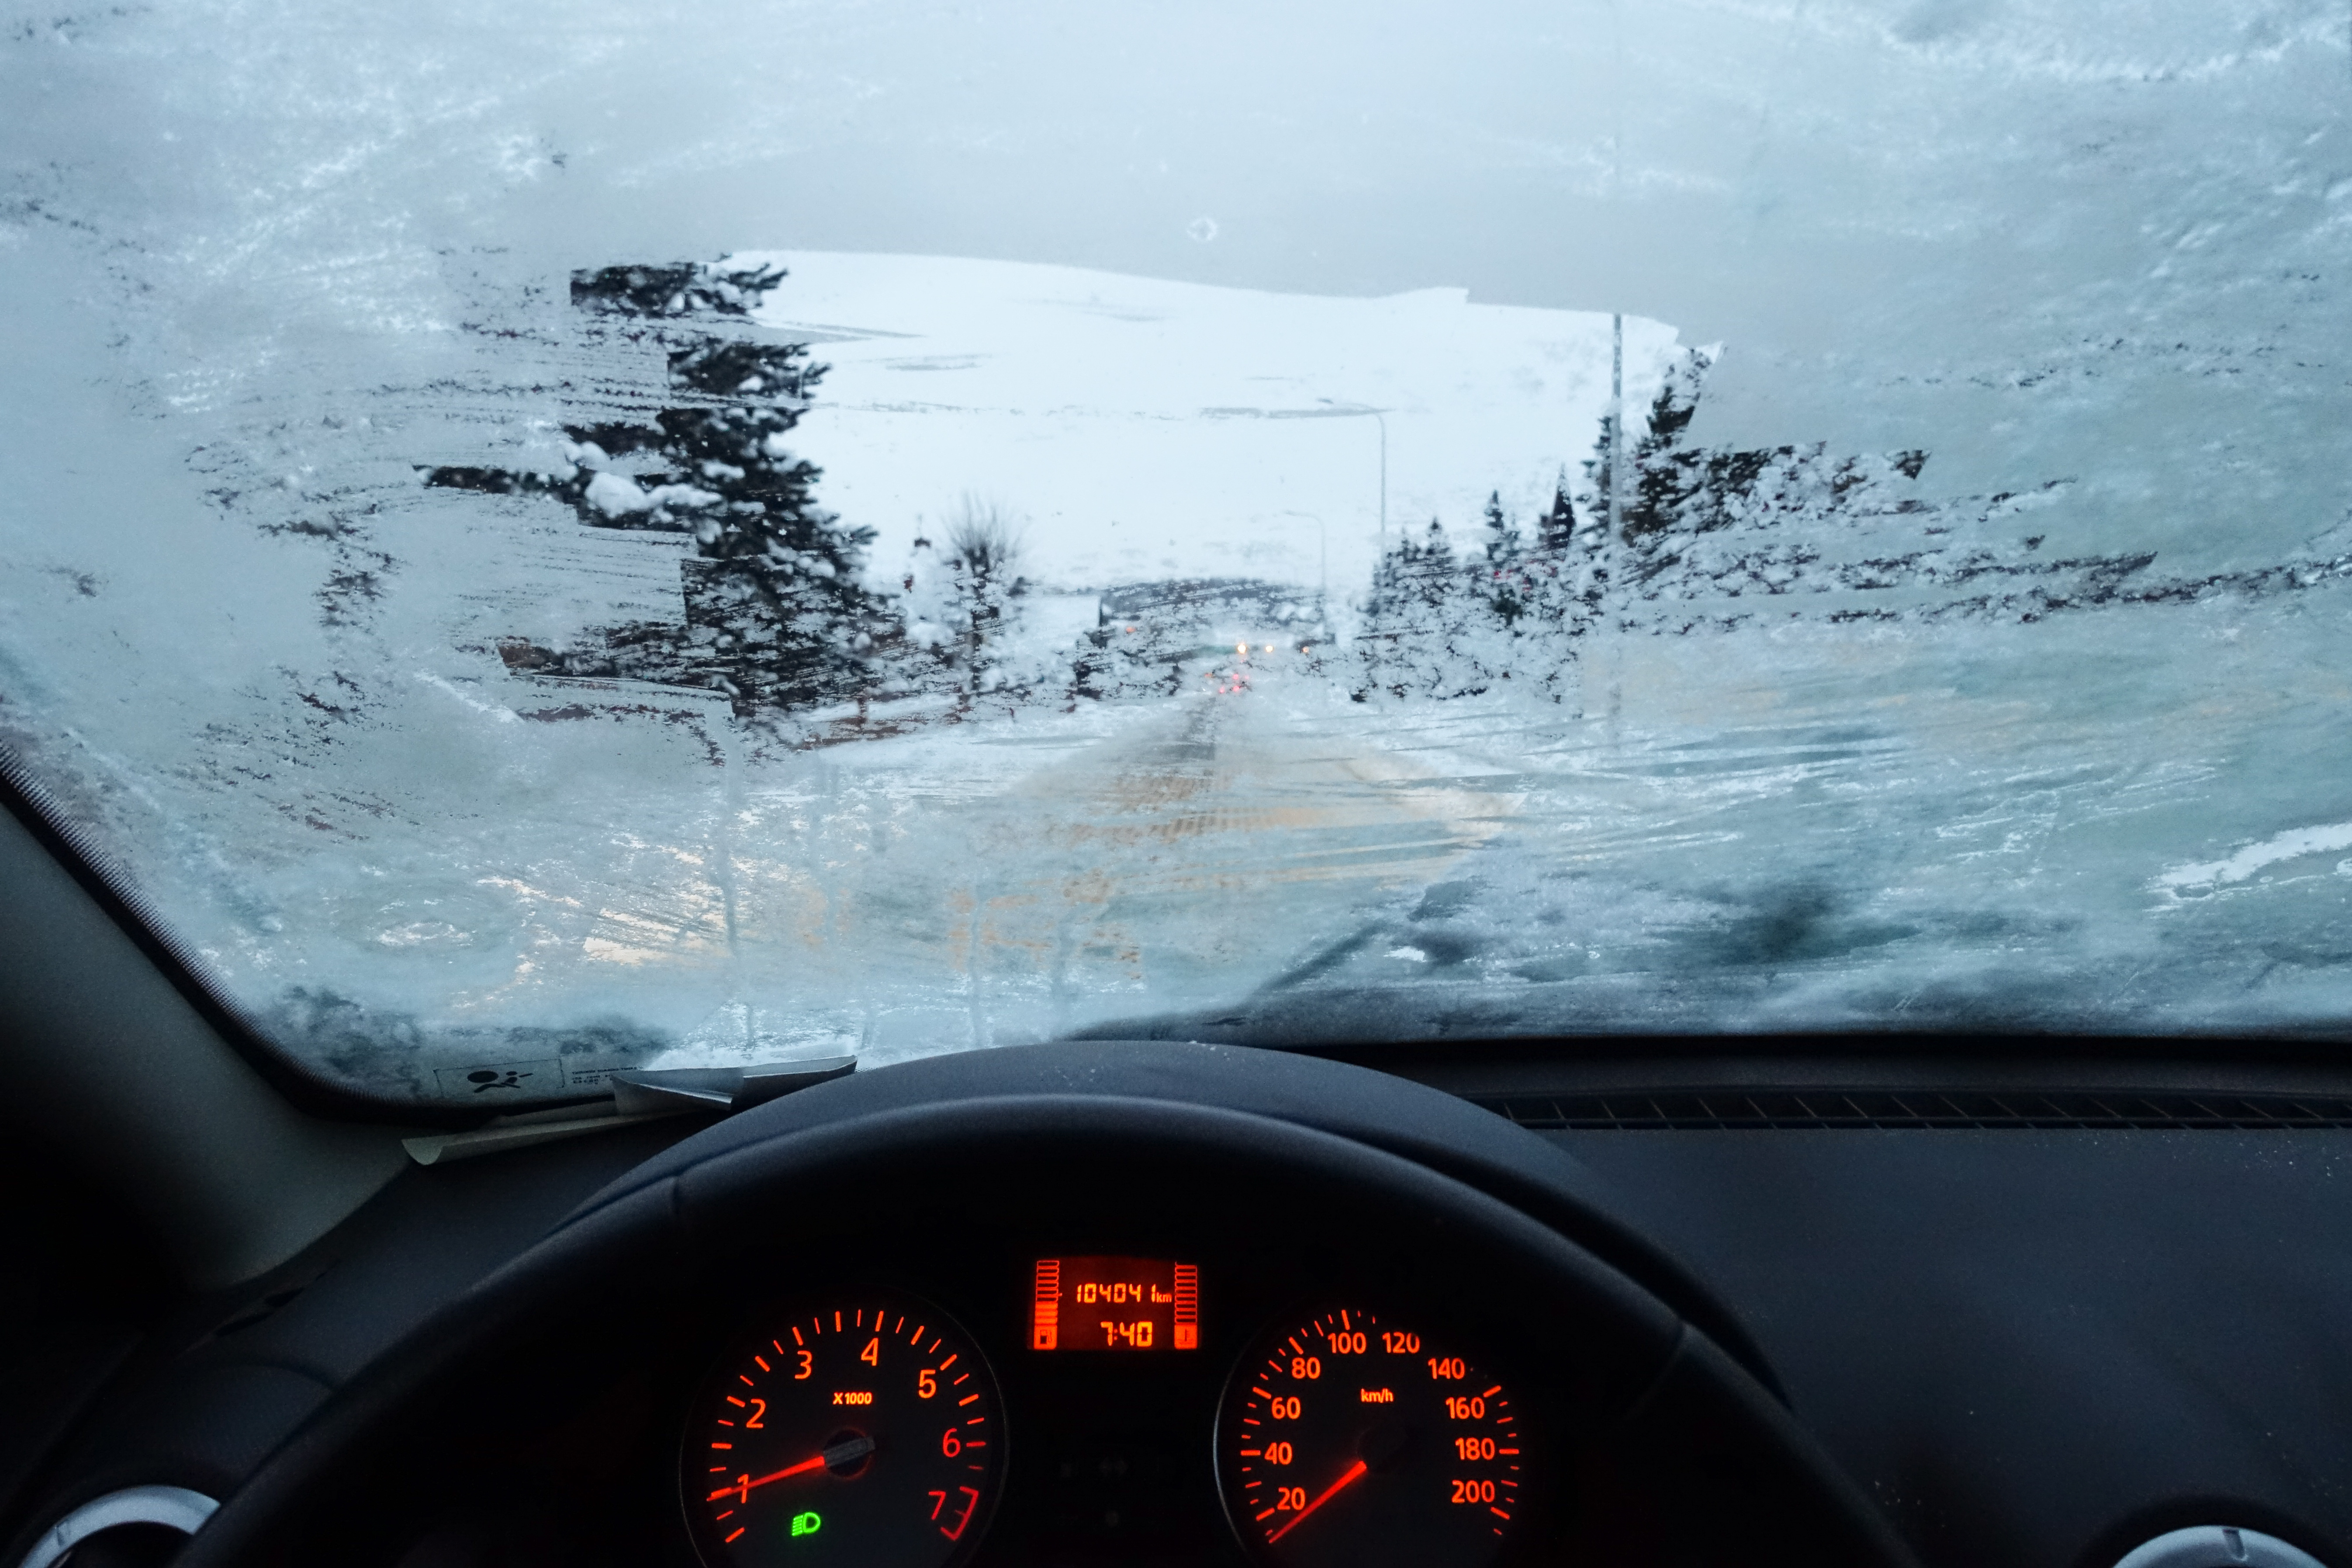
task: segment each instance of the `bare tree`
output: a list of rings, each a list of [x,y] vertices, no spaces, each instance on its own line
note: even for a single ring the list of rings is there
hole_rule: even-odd
[[[967,491],[961,496],[945,529],[948,558],[962,562],[970,574],[1009,582],[1023,552],[1021,531],[1016,516],[994,499]]]
[[[1017,518],[996,500],[968,491],[961,498],[945,528],[947,563],[954,576],[954,595],[961,621],[969,692],[982,690],[994,663],[992,646],[1009,630],[1013,598],[1023,587],[1017,570],[1024,550]]]

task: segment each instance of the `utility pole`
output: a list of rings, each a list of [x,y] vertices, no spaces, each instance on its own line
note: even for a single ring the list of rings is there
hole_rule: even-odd
[[[1612,318],[1612,367],[1609,462],[1608,534],[1603,546],[1613,550],[1622,539],[1622,492],[1625,451],[1622,382],[1622,313],[1613,313]],[[1608,638],[1609,682],[1607,696],[1607,736],[1612,746],[1617,741],[1622,699],[1620,638]]]
[[[1607,498],[1609,536],[1612,541],[1622,536],[1622,484],[1624,463],[1624,426],[1622,388],[1622,315],[1619,313],[1612,315],[1612,366],[1609,467],[1609,492]]]

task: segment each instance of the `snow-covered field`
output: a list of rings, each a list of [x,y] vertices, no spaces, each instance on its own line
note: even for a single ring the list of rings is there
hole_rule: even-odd
[[[1422,530],[1433,516],[1467,537],[1491,491],[1524,520],[1543,510],[1563,472],[1578,487],[1612,394],[1609,315],[1477,303],[1461,289],[1432,289],[1380,300],[1300,296],[1142,279],[1070,268],[926,257],[781,252],[736,255],[731,265],[781,264],[789,275],[753,314],[760,323],[814,342],[814,356],[831,366],[796,445],[824,469],[824,498],[848,521],[878,529],[875,574],[887,580],[919,533],[937,532],[967,494],[988,499],[1024,521],[1033,574],[1052,585],[1084,588],[1185,575],[1250,576],[1314,588],[1327,577],[1343,597],[1360,593],[1379,552],[1383,419],[1389,527]],[[1678,346],[1672,328],[1636,318],[1625,322],[1625,398],[1638,411]]]

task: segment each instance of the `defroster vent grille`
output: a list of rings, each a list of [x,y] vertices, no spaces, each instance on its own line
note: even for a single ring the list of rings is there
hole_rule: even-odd
[[[1472,1096],[1474,1102],[1533,1130],[1950,1129],[2167,1129],[2259,1130],[2352,1128],[2352,1098],[2092,1091],[2014,1092],[1887,1090],[1816,1090],[1769,1092],[1727,1089],[1557,1095]]]

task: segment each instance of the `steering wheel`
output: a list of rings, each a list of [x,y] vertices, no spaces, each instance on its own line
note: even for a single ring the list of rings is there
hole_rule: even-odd
[[[181,1568],[401,1563],[422,1500],[452,1496],[454,1453],[497,1456],[480,1436],[564,1401],[631,1364],[667,1366],[665,1347],[835,1258],[1080,1211],[1097,1226],[1149,1213],[1200,1236],[1264,1228],[1270,1198],[1283,1214],[1314,1216],[1308,1263],[1441,1301],[1460,1295],[1493,1342],[1518,1343],[1562,1452],[1564,1504],[1589,1510],[1611,1488],[1648,1500],[1618,1521],[1615,1548],[1634,1561],[1801,1563],[1811,1568],[1915,1568],[1910,1550],[1792,1415],[1733,1317],[1661,1248],[1620,1219],[1590,1172],[1538,1137],[1454,1097],[1361,1068],[1284,1053],[1199,1046],[1070,1043],[951,1055],[859,1074],[749,1110],[683,1141],[604,1190],[527,1251],[445,1307],[331,1398],[189,1542]]]

